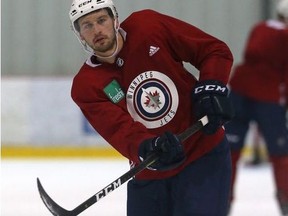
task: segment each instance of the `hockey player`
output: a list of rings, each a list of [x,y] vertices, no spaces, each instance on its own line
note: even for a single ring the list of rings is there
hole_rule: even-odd
[[[254,26],[252,30],[246,46],[243,63],[237,66],[230,80],[231,91],[231,99],[235,107],[236,116],[226,127],[227,136],[232,148],[233,184],[237,171],[237,164],[250,121],[256,121],[259,129],[264,138],[269,156],[274,172],[274,177],[276,188],[276,195],[283,215],[288,215],[288,140],[287,119],[285,115],[287,110],[288,88],[288,0],[281,0],[277,6],[277,10],[278,20],[269,20],[258,23]],[[231,198],[233,200],[233,191]]]
[[[70,17],[73,28],[84,48],[92,54],[87,60],[73,80],[72,97],[96,131],[110,144],[124,156],[130,160],[132,166],[140,163],[152,153],[159,154],[159,160],[130,180],[128,184],[127,216],[190,216],[194,215],[213,216],[226,216],[228,206],[231,172],[230,150],[222,125],[231,118],[232,113],[226,87],[233,59],[230,51],[226,44],[191,25],[166,15],[150,10],[135,12],[120,24],[115,6],[111,0],[74,0],[71,8]],[[204,115],[208,115],[209,123],[201,130],[181,144],[176,136]],[[183,61],[190,63],[200,70],[200,77],[198,81],[183,66]]]

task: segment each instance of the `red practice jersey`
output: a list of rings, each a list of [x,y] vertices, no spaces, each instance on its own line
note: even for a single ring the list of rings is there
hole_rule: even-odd
[[[196,82],[196,78],[183,68],[183,62],[189,62],[200,70],[200,80],[215,79],[227,84],[232,64],[232,54],[225,43],[205,33],[197,28],[179,20],[150,10],[145,10],[131,14],[121,25],[120,33],[124,39],[124,46],[117,56],[115,64],[99,63],[96,56],[91,56],[82,67],[73,80],[72,97],[90,123],[101,136],[118,151],[135,165],[139,163],[138,150],[140,143],[144,140],[161,134],[166,131],[178,134],[182,132],[196,121],[193,111],[193,105],[191,99],[192,90]],[[192,161],[202,156],[216,146],[223,138],[224,132],[222,128],[213,135],[208,136],[199,131],[183,143],[187,158],[183,165],[173,170],[160,172],[145,170],[135,177],[141,179],[158,179],[168,177],[176,174]]]
[[[237,66],[234,71],[230,81],[230,85],[231,89],[240,94],[251,98],[255,100],[267,102],[274,102],[278,103],[288,98],[288,32],[288,28],[281,22],[274,20],[271,20],[262,22],[255,25],[250,34],[245,50],[243,63]]]

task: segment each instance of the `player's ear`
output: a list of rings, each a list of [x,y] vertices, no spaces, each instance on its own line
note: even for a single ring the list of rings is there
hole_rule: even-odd
[[[114,24],[116,31],[118,30],[120,26],[120,23],[117,17],[114,22]]]

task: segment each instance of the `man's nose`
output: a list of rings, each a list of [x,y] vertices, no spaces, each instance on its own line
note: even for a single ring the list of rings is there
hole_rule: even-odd
[[[97,34],[100,33],[101,33],[102,30],[100,25],[96,23],[93,25],[93,32]]]

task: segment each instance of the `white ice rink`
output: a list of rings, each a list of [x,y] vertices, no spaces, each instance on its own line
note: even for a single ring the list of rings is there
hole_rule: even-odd
[[[1,195],[1,216],[47,216],[51,215],[42,202],[39,196],[36,184],[36,178],[39,177],[48,194],[60,205],[69,210],[74,208],[129,170],[127,160],[38,160],[2,160]],[[236,200],[233,206],[231,216],[280,216],[274,197],[273,181],[269,164],[265,164],[257,167],[240,166],[239,177],[237,180],[237,194]],[[126,183],[89,208],[80,215],[87,216],[125,216],[126,200]],[[209,202],[207,206],[209,209]]]

